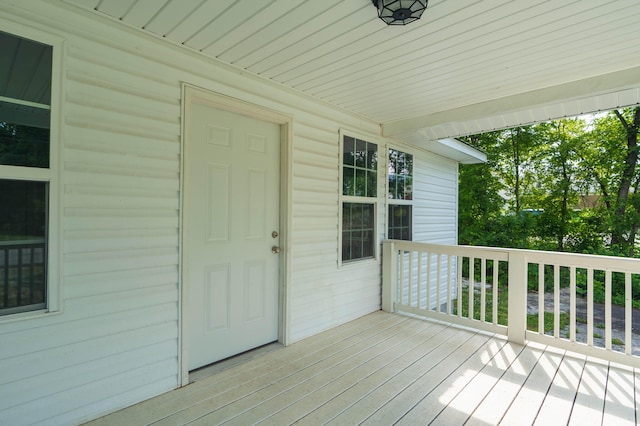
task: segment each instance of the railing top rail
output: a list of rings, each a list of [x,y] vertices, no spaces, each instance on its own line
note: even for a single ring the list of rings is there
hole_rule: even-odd
[[[474,246],[451,245],[427,243],[398,240],[386,240],[385,242],[393,243],[398,250],[403,250],[444,254],[448,255],[494,259],[507,261],[511,254],[523,255],[526,262],[599,270],[608,270],[620,272],[640,273],[640,259],[586,254],[559,252],[541,251],[521,249]]]
[[[400,240],[386,240],[385,242],[393,243],[398,250],[403,250],[439,254],[443,254],[455,256],[482,257],[504,261],[508,261],[509,249],[491,247],[471,246],[450,245],[425,243]]]

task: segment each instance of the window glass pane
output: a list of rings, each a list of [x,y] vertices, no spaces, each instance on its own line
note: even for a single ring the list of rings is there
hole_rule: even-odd
[[[0,180],[0,315],[35,309],[44,308],[46,299],[46,261],[47,183],[26,181]]]
[[[367,196],[367,171],[362,169],[356,169],[356,181],[355,194],[353,195],[360,196]]]
[[[362,140],[356,140],[355,153],[355,166],[361,168],[365,168],[367,164],[367,142]]]
[[[412,181],[413,159],[412,154],[405,153],[401,151],[390,149],[389,152],[389,166],[388,175],[389,191],[388,198],[394,199],[412,200]]]
[[[412,240],[412,206],[408,205],[389,205],[388,218],[388,239],[408,240]]]
[[[343,195],[355,195],[355,175],[354,177],[355,169],[348,167],[343,167]]]
[[[343,195],[367,197],[377,197],[377,177],[378,153],[376,144],[345,136],[343,147]],[[355,180],[351,182],[351,175]]]
[[[19,124],[29,121],[18,117],[6,114],[8,110],[16,112],[16,108],[9,108],[14,106],[4,102],[0,102],[0,165],[23,166],[45,168],[49,168],[49,128],[39,127],[23,124]],[[27,115],[29,115],[29,110],[34,110],[33,118],[38,115],[46,117],[48,127],[49,111],[21,106],[20,109]]]
[[[0,165],[36,167],[45,168],[49,167],[49,138],[52,58],[52,47],[5,33],[0,32],[0,98]]]
[[[369,171],[367,175],[367,189],[366,196],[369,197],[376,197],[377,191],[377,172],[375,171]]]
[[[354,138],[345,136],[344,138],[343,155],[343,164],[353,166],[355,163],[355,158],[354,154],[355,150],[355,142]]]
[[[356,203],[343,203],[342,244],[342,260],[347,261],[373,257],[375,253],[374,204]]]
[[[39,104],[50,105],[51,94],[52,56],[53,50],[51,46],[40,43],[0,31],[0,81],[0,96]]]

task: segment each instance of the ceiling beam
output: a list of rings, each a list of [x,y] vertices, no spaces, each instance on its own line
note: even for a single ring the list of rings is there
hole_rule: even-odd
[[[500,115],[565,101],[580,99],[633,88],[640,88],[640,66],[611,73],[527,92],[479,103],[416,117],[383,123],[382,127],[383,135],[391,137],[417,132],[424,129],[449,123],[469,121]],[[584,111],[581,113],[587,113],[596,111]]]

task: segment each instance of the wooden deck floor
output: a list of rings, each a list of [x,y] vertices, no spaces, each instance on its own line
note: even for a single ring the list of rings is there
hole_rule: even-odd
[[[640,417],[640,371],[543,347],[515,345],[489,335],[398,315],[377,312],[285,348],[276,350],[197,381],[187,386],[97,420],[92,425],[176,425],[251,424],[284,425],[293,423],[346,425],[435,424],[449,425],[532,424],[620,425],[635,424]]]

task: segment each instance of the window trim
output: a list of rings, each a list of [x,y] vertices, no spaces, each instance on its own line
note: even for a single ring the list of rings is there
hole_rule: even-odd
[[[31,181],[48,182],[48,187],[47,252],[46,308],[0,316],[0,323],[4,323],[41,317],[50,314],[63,313],[62,264],[63,243],[61,239],[62,233],[62,210],[63,206],[61,185],[62,179],[61,161],[62,153],[61,146],[63,123],[63,108],[64,78],[66,66],[66,44],[63,38],[22,25],[17,25],[13,22],[0,19],[3,32],[50,46],[52,47],[51,97],[50,112],[49,169],[0,165],[0,179],[26,180]]]
[[[390,144],[386,146],[385,169],[385,190],[386,200],[385,219],[386,217],[385,226],[385,238],[389,240],[389,227],[391,221],[389,215],[389,205],[406,205],[411,206],[411,239],[408,241],[414,241],[415,209],[414,201],[415,197],[415,152],[405,147]],[[389,154],[391,150],[399,151],[412,156],[413,160],[413,164],[411,176],[412,182],[412,195],[410,200],[389,198],[388,195],[390,191],[389,184]]]
[[[339,176],[338,183],[338,240],[337,263],[338,268],[354,266],[355,265],[367,265],[378,262],[380,258],[380,216],[379,209],[382,204],[381,199],[382,194],[380,183],[381,176],[384,174],[386,180],[386,173],[382,173],[387,163],[386,156],[381,158],[381,150],[386,150],[386,144],[381,141],[377,137],[348,129],[341,129],[339,131],[339,168],[338,172]],[[343,159],[344,137],[351,137],[375,144],[378,149],[378,157],[376,187],[376,197],[356,196],[343,195]],[[345,261],[342,260],[342,241],[343,203],[364,203],[373,205],[374,219],[374,238],[373,257],[362,258]],[[386,191],[386,183],[384,187]]]

